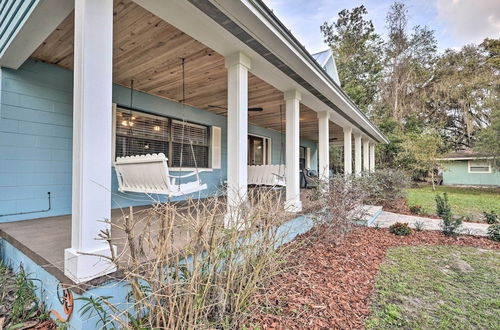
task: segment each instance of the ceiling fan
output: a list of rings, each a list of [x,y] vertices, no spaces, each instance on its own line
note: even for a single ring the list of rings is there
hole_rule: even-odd
[[[258,112],[262,112],[263,110],[263,108],[261,107],[250,107],[249,106],[248,111]],[[214,105],[208,105],[208,107],[213,108],[221,109],[227,111],[227,107],[225,107]]]

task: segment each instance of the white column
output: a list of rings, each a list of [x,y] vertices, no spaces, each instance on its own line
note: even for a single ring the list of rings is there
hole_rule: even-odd
[[[368,172],[369,170],[369,147],[370,143],[369,140],[365,139],[363,139],[363,172]]]
[[[375,170],[375,145],[376,144],[372,143],[370,145],[370,172],[374,172]]]
[[[83,253],[109,256],[111,252],[106,242],[96,240],[101,230],[110,230],[110,226],[102,221],[111,219],[111,182],[112,132],[112,60],[113,38],[113,0],[75,0],[74,58],[73,121],[72,225],[71,238],[71,248],[65,249],[65,258],[64,271],[66,276],[79,283],[113,272],[117,268],[104,258],[82,254]]]
[[[352,174],[352,128],[348,127],[344,127],[343,129],[344,135],[344,174],[347,176],[351,174]]]
[[[300,199],[300,172],[299,162],[300,140],[299,136],[300,108],[300,103],[301,97],[300,92],[295,90],[285,91],[284,96],[286,104],[286,195],[285,210],[292,212],[298,212],[302,210],[302,205]]]
[[[329,176],[329,121],[330,115],[327,111],[317,112],[318,122],[318,130],[319,134],[318,141],[318,150],[319,154],[318,163],[319,176],[320,180],[328,181]]]
[[[226,57],[225,62],[228,73],[228,114],[227,118],[228,128],[227,143],[228,149],[227,166],[227,196],[228,212],[226,219],[225,226],[230,228],[235,226],[239,228],[238,219],[247,200],[248,170],[247,166],[248,114],[248,71],[251,66],[251,59],[244,54],[239,52]]]
[[[355,148],[355,173],[356,175],[360,175],[362,171],[362,152],[361,150],[362,146],[361,135],[359,134],[354,134]]]

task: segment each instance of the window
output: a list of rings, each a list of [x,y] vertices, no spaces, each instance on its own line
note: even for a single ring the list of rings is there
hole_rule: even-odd
[[[248,165],[264,165],[271,164],[271,141],[269,138],[251,135],[248,135]]]
[[[209,131],[207,126],[200,125],[182,121],[138,111],[117,108],[116,113],[116,131],[115,156],[118,157],[156,153],[163,153],[168,157],[169,166],[174,167],[192,167],[209,168]]]
[[[491,173],[491,165],[489,162],[485,161],[468,161],[468,165],[469,173]]]
[[[299,166],[300,170],[302,170],[306,168],[306,147],[300,146],[299,153]]]

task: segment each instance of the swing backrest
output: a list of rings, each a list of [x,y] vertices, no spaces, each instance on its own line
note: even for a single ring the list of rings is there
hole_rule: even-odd
[[[153,154],[121,157],[116,158],[115,169],[117,175],[119,187],[119,191],[136,192],[154,194],[169,194],[172,190],[169,175],[167,159],[163,153]]]
[[[284,179],[285,171],[285,165],[248,165],[248,184],[273,186],[276,185],[285,185]]]

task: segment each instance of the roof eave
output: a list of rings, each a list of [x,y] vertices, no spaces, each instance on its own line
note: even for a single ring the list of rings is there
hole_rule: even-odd
[[[335,90],[342,96],[344,100],[372,129],[380,139],[379,142],[388,143],[389,141],[387,138],[369,119],[350,98],[325,70],[313,57],[299,41],[295,37],[277,17],[270,8],[266,6],[262,0],[248,0],[270,23],[274,25],[284,38],[286,38],[290,43],[302,56],[305,60],[315,68],[318,75],[320,75],[329,82],[329,87]]]

